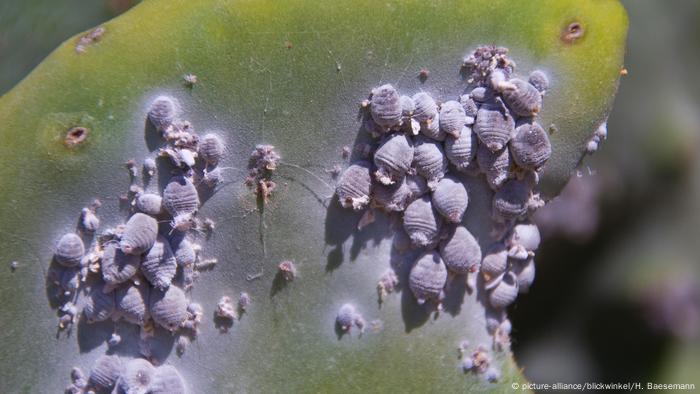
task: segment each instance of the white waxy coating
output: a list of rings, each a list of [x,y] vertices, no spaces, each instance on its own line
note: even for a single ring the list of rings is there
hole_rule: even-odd
[[[495,194],[493,200],[493,206],[494,212],[499,218],[507,220],[515,219],[526,213],[527,209],[527,205],[530,197],[531,188],[527,181],[515,179],[508,179]]]
[[[428,188],[427,181],[422,176],[415,174],[410,174],[405,177],[405,182],[410,191],[410,195],[408,199],[407,204],[408,204],[428,193],[431,190]]]
[[[461,222],[463,216],[466,211],[468,204],[468,195],[464,184],[454,177],[450,176],[446,176],[439,181],[432,195],[432,202],[435,209],[445,218],[452,223],[457,223]]]
[[[349,331],[352,326],[353,325],[357,315],[355,308],[352,304],[343,304],[339,309],[336,316],[336,323],[339,328],[343,331]]]
[[[442,224],[442,217],[434,210],[430,197],[426,195],[421,198],[417,199],[407,206],[403,218],[403,225],[404,229],[409,236],[413,245],[420,247],[427,246],[436,242],[438,238]]]
[[[488,247],[481,263],[481,272],[487,282],[497,277],[506,271],[508,260],[507,250],[503,244],[499,242]]]
[[[542,97],[540,92],[534,86],[527,82],[517,78],[507,81],[516,87],[516,89],[505,90],[502,94],[505,102],[514,114],[523,117],[528,117],[537,115],[541,109],[542,101]]]
[[[102,277],[105,282],[109,284],[115,284],[122,283],[134,276],[137,273],[140,266],[140,256],[127,254],[123,253],[113,242],[104,247],[100,269],[101,269]]]
[[[521,262],[517,262],[513,264],[513,271],[517,277],[518,287],[520,293],[524,293],[528,292],[530,287],[534,281],[536,272],[535,265],[534,257],[530,257],[525,261]]]
[[[432,120],[420,124],[420,132],[422,136],[429,138],[436,141],[441,142],[445,140],[448,134],[440,127],[440,115],[439,113],[434,116]]]
[[[76,267],[85,253],[85,247],[81,238],[76,233],[67,233],[60,238],[57,244],[55,254],[55,260],[60,264],[66,267]]]
[[[493,152],[500,150],[504,147],[513,135],[515,127],[515,123],[513,118],[503,104],[499,97],[495,99],[485,103],[479,108],[473,130],[477,135],[483,144],[484,144]]]
[[[529,77],[528,82],[536,88],[540,93],[544,93],[549,87],[549,80],[545,73],[541,70],[534,70]]]
[[[173,285],[168,287],[165,291],[153,289],[150,296],[150,312],[153,319],[156,323],[170,331],[174,331],[178,329],[181,323],[187,319],[187,307],[188,303],[184,291]]]
[[[130,394],[147,394],[153,380],[155,372],[155,368],[151,363],[144,359],[137,358],[127,362],[122,373],[117,382],[117,388],[119,393]]]
[[[370,102],[370,112],[373,120],[380,126],[386,128],[391,128],[400,124],[402,113],[402,106],[399,94],[393,86],[389,84],[385,84],[372,90],[372,96]]]
[[[411,117],[413,114],[415,110],[415,103],[411,97],[403,95],[400,98],[401,107],[402,111],[402,116],[405,118]]]
[[[424,92],[420,92],[413,96],[413,100],[415,104],[415,108],[413,116],[418,122],[423,123],[432,122],[438,113],[438,107],[434,99],[429,94]]]
[[[96,215],[91,209],[87,208],[83,208],[82,212],[81,225],[84,230],[89,233],[95,232],[99,227],[100,223],[99,219]]]
[[[443,291],[447,278],[447,269],[439,254],[435,251],[424,253],[414,264],[409,275],[409,287],[420,305],[429,300],[433,300],[440,301],[443,295]]]
[[[443,178],[447,170],[448,162],[440,143],[424,137],[416,137],[413,160],[413,164],[418,174],[424,177],[428,181],[428,186],[432,191],[436,186],[438,181]]]
[[[489,300],[492,307],[499,309],[504,308],[513,303],[517,297],[518,291],[519,291],[517,278],[513,272],[507,272],[497,286],[489,292]]]
[[[213,133],[209,133],[202,137],[199,144],[199,155],[203,160],[209,164],[216,165],[223,157],[225,150],[225,146],[223,142],[219,136]]]
[[[477,115],[478,107],[473,97],[469,94],[465,94],[460,97],[460,103],[464,110],[465,114],[468,118],[472,118],[472,122]]]
[[[512,246],[517,245],[521,245],[528,251],[533,251],[537,250],[541,241],[541,238],[539,230],[536,224],[532,223],[521,223],[514,226],[509,239],[509,244]]]
[[[191,242],[187,239],[183,239],[178,242],[172,242],[171,247],[174,251],[175,259],[178,265],[182,266],[186,266],[194,264],[196,259],[196,252]]]
[[[450,162],[460,171],[466,170],[468,168],[475,158],[478,144],[476,135],[472,131],[470,127],[464,126],[458,138],[449,137],[445,140],[444,147],[445,154]]]
[[[414,157],[414,147],[410,138],[402,134],[394,134],[387,137],[378,148],[374,156],[374,163],[377,168],[375,176],[378,181],[383,184],[391,184],[403,178],[410,167]]]
[[[150,385],[148,393],[151,394],[184,394],[187,392],[184,380],[179,373],[176,368],[170,365],[164,365],[156,368],[151,385]]]
[[[142,280],[137,284],[129,284],[116,290],[115,299],[117,312],[116,315],[130,323],[143,326],[150,316],[148,307],[149,303],[149,287],[146,281]]]
[[[162,197],[156,194],[150,193],[139,193],[136,197],[135,202],[136,208],[141,212],[150,215],[159,215],[162,211]]]
[[[443,103],[441,106],[439,118],[439,126],[445,133],[454,137],[459,137],[462,130],[465,125],[467,120],[464,108],[459,102],[453,100]]]
[[[155,128],[159,130],[165,130],[179,116],[180,110],[180,106],[176,99],[168,96],[158,96],[152,103],[148,112],[148,118]]]
[[[121,358],[115,355],[101,355],[96,361],[91,369],[88,382],[90,386],[100,392],[106,391],[109,392],[114,386],[122,372],[124,367]]]
[[[360,210],[366,207],[370,201],[370,190],[372,181],[370,172],[371,164],[366,161],[358,161],[351,164],[343,173],[340,178],[336,187],[336,193],[342,207],[347,208],[351,208],[355,210]]]
[[[487,182],[490,187],[495,190],[501,187],[504,182],[508,179],[512,163],[512,158],[508,149],[504,148],[499,151],[493,152],[488,149],[485,145],[481,144],[478,148],[476,154],[476,158],[480,171],[486,175]]]
[[[411,195],[411,190],[406,183],[405,178],[390,185],[384,185],[379,183],[372,185],[371,191],[372,195],[372,206],[383,209],[387,211],[403,211],[405,208]]]
[[[460,225],[453,230],[448,238],[441,242],[440,247],[440,254],[447,268],[456,274],[465,274],[478,271],[482,257],[481,249],[478,242],[466,227]]]
[[[515,135],[510,142],[510,151],[514,161],[519,166],[526,169],[536,170],[543,166],[552,154],[552,147],[548,136],[545,131],[538,123],[534,122],[523,122],[516,127]]]
[[[158,230],[158,223],[154,218],[142,213],[136,213],[128,220],[124,229],[120,242],[120,247],[123,253],[130,254],[139,255],[150,249],[155,242]]]
[[[169,243],[163,236],[158,235],[156,242],[144,256],[141,265],[141,271],[146,279],[156,288],[162,290],[170,286],[172,280],[176,273],[177,268],[177,264]]]
[[[199,197],[196,189],[193,183],[186,177],[179,175],[171,178],[164,190],[162,203],[165,210],[175,218],[185,215],[193,215],[199,208]]]

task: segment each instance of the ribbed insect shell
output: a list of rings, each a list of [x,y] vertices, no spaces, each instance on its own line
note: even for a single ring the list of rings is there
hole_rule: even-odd
[[[178,242],[171,242],[171,248],[173,249],[176,262],[180,266],[186,266],[194,264],[196,259],[196,252],[191,242],[187,239],[182,239]]]
[[[60,238],[56,246],[56,250],[54,255],[56,262],[65,267],[77,267],[85,253],[85,247],[81,238],[76,233],[67,233]]]
[[[104,321],[111,317],[115,310],[115,295],[113,291],[106,293],[104,291],[104,283],[97,283],[92,285],[84,306],[83,309],[83,313],[88,323]]]
[[[438,113],[433,117],[432,121],[426,122],[420,124],[420,134],[425,137],[429,138],[438,142],[442,142],[447,138],[447,134],[440,126],[440,114]]]
[[[119,356],[113,355],[102,355],[96,360],[91,369],[88,381],[89,386],[100,393],[105,392],[110,392],[115,385],[118,379],[121,375],[124,369],[124,365],[123,361]]]
[[[512,267],[512,271],[513,271],[517,278],[518,286],[520,293],[527,293],[535,278],[535,273],[536,273],[534,257],[531,257],[526,260],[521,262],[515,262]]]
[[[487,283],[487,285],[493,283],[493,281],[498,279],[506,271],[508,263],[508,255],[506,247],[503,243],[498,242],[489,246],[484,253],[482,262],[481,263],[481,273]]]
[[[477,103],[481,104],[482,103],[486,103],[493,100],[495,96],[495,92],[490,88],[481,86],[475,88],[469,93],[469,97]]]
[[[405,182],[410,192],[407,202],[409,204],[419,198],[428,193],[431,190],[428,188],[427,181],[423,177],[417,174],[408,174],[405,178]]]
[[[514,161],[519,166],[526,169],[537,170],[544,165],[551,155],[552,149],[550,141],[547,133],[537,122],[531,121],[520,123],[516,129],[515,135],[510,142],[510,151]]]
[[[464,126],[458,138],[449,137],[445,140],[444,147],[445,154],[450,162],[456,167],[458,171],[464,171],[469,168],[475,158],[478,145],[477,138],[469,126]]]
[[[156,194],[150,193],[139,193],[136,197],[135,201],[135,205],[138,210],[143,213],[154,216],[160,214],[162,211],[162,197]]]
[[[158,224],[156,220],[150,216],[142,213],[135,213],[127,222],[124,228],[119,245],[122,251],[127,254],[139,255],[149,250],[155,242],[158,231]]]
[[[179,288],[175,286],[170,286],[165,290],[152,289],[150,297],[150,310],[151,316],[156,323],[170,331],[174,331],[178,329],[181,323],[187,319],[187,307],[188,303],[184,292]]]
[[[150,317],[149,310],[149,296],[150,290],[148,284],[142,279],[138,284],[132,283],[120,288],[116,289],[115,296],[116,307],[117,313],[114,314],[130,323],[143,326]]]
[[[402,115],[404,119],[404,121],[407,119],[412,117],[416,108],[414,100],[410,97],[403,94],[400,98],[400,102],[402,111]]]
[[[186,177],[179,175],[171,178],[164,190],[162,204],[165,209],[173,218],[173,227],[179,230],[189,230],[193,216],[199,208],[200,201],[197,191],[193,183]]]
[[[394,134],[389,136],[383,141],[374,154],[374,163],[376,167],[375,176],[379,182],[386,185],[391,184],[403,178],[410,167],[414,157],[414,148],[412,140],[404,134]]]
[[[518,291],[519,291],[517,277],[513,272],[507,272],[497,286],[490,291],[489,296],[489,301],[492,307],[499,309],[504,308],[513,303],[517,297]]]
[[[481,144],[477,147],[476,157],[477,163],[481,172],[485,174],[489,186],[494,190],[499,189],[508,178],[512,164],[512,158],[507,147],[495,152],[490,151],[485,145]]]
[[[413,96],[413,100],[415,104],[415,109],[413,115],[414,119],[415,119],[422,124],[432,123],[434,119],[438,114],[438,106],[434,99],[429,94],[424,92],[420,92]]]
[[[210,132],[202,137],[199,143],[199,156],[207,163],[216,166],[223,157],[225,150],[225,145],[219,136]]]
[[[459,101],[464,111],[467,118],[467,124],[472,124],[477,115],[478,110],[478,106],[474,98],[469,94],[465,94],[460,96],[460,100]]]
[[[441,301],[444,296],[443,290],[445,286],[447,278],[447,269],[440,255],[435,251],[431,251],[424,254],[416,261],[411,269],[409,276],[409,287],[414,295],[418,303],[422,304],[429,300]]]
[[[154,159],[149,157],[149,158],[144,159],[143,166],[143,172],[145,176],[152,177],[155,175],[157,168],[156,163]]]
[[[517,78],[507,81],[511,84],[514,85],[516,89],[507,89],[502,92],[503,99],[514,114],[523,117],[529,117],[537,115],[541,109],[542,101],[542,95],[533,85],[526,81]]]
[[[461,103],[453,100],[449,100],[441,105],[439,117],[439,123],[440,129],[450,136],[458,138],[467,121],[467,117],[464,109]]]
[[[482,143],[486,145],[493,153],[504,148],[514,133],[515,124],[513,116],[509,112],[499,97],[482,104],[478,111],[476,120],[472,129],[477,135]]]
[[[509,179],[495,192],[493,199],[493,210],[497,218],[505,220],[510,220],[515,219],[523,215],[527,212],[528,202],[530,198],[531,187],[525,180]]]
[[[440,180],[432,194],[432,202],[434,207],[448,222],[455,223],[461,222],[468,205],[468,194],[466,188],[463,183],[454,177],[450,176],[446,176]]]
[[[427,181],[429,189],[434,190],[439,180],[443,178],[447,170],[448,165],[448,161],[446,157],[441,144],[437,142],[421,136],[416,137],[414,149],[413,164],[418,174],[424,177]]]
[[[176,368],[170,365],[163,365],[156,368],[148,393],[151,394],[184,394],[187,392],[184,380],[179,373]]]
[[[366,161],[356,161],[349,166],[343,173],[340,178],[336,187],[336,193],[342,207],[357,210],[363,209],[370,203],[370,193],[372,180],[371,177],[371,164]]]
[[[521,223],[514,226],[509,237],[508,243],[511,249],[519,247],[528,252],[534,251],[538,249],[541,239],[539,230],[536,224],[530,223]]]
[[[534,70],[529,76],[528,81],[531,85],[535,87],[540,93],[544,94],[549,87],[549,79],[543,71],[539,70]]]
[[[140,256],[127,254],[123,253],[119,247],[113,243],[109,243],[104,248],[100,267],[103,280],[107,283],[112,285],[125,282],[136,274],[140,266]]]
[[[481,263],[482,256],[481,249],[478,242],[466,227],[460,225],[454,228],[449,237],[441,242],[439,250],[442,258],[448,270],[456,274],[466,274],[478,271]]]
[[[420,247],[428,246],[437,242],[442,226],[442,217],[434,210],[430,197],[426,195],[414,201],[408,205],[404,213],[403,220],[403,226],[413,245]]]
[[[169,287],[177,271],[177,264],[169,243],[163,236],[158,235],[156,242],[144,256],[141,263],[141,271],[146,279],[156,288],[162,290]]]
[[[149,389],[154,379],[156,369],[148,360],[137,358],[126,362],[124,369],[116,384],[118,393],[131,394],[145,394],[149,392]]]
[[[402,107],[400,97],[395,88],[390,84],[386,84],[373,89],[370,101],[370,112],[373,119],[378,125],[387,129],[397,126],[401,123]]]
[[[355,307],[351,304],[343,304],[339,309],[336,315],[335,321],[337,326],[340,330],[345,332],[350,330],[355,321],[357,314]]]
[[[409,198],[411,194],[411,190],[406,183],[405,178],[400,181],[398,181],[391,185],[375,184],[371,187],[372,201],[372,206],[382,209],[389,212],[394,211],[403,211],[407,205]]]
[[[159,96],[152,102],[147,115],[149,120],[157,130],[164,130],[172,124],[180,114],[180,107],[177,100],[169,96]]]

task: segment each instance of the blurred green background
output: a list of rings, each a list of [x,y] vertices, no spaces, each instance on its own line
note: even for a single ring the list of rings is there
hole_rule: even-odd
[[[700,67],[700,0],[631,0],[623,1],[631,17],[626,64],[629,74],[622,79],[615,107],[609,119],[609,137],[597,154],[584,160],[579,177],[573,178],[563,194],[536,215],[546,241],[538,254],[538,279],[528,295],[520,297],[510,313],[514,324],[514,353],[527,378],[534,382],[623,382],[694,383],[700,388],[700,241],[700,210],[694,205],[700,201],[700,99],[697,71]],[[0,0],[0,95],[17,83],[57,45],[70,36],[118,15],[133,5],[137,0],[30,0]]]

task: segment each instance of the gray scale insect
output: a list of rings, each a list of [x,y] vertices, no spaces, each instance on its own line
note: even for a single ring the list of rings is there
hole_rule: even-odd
[[[89,233],[93,233],[99,228],[100,222],[94,211],[87,207],[82,209],[81,214],[81,226],[83,230]]]
[[[515,135],[510,142],[510,151],[514,161],[519,166],[526,169],[537,170],[544,165],[551,155],[552,149],[550,141],[547,133],[537,122],[531,121],[527,121],[519,124],[515,131]]]
[[[130,323],[143,326],[150,317],[148,305],[149,305],[149,286],[145,281],[141,280],[138,284],[134,283],[121,287],[116,290],[115,297],[117,315],[121,318]]]
[[[478,145],[476,134],[472,132],[471,127],[464,126],[458,138],[449,137],[445,140],[444,147],[445,154],[450,162],[455,166],[458,171],[463,171],[467,170],[475,158]]]
[[[168,365],[163,365],[156,368],[148,393],[151,394],[185,394],[186,392],[185,382],[175,367]]]
[[[171,178],[164,190],[162,203],[164,208],[173,218],[173,227],[181,231],[190,229],[192,218],[199,208],[200,203],[198,193],[193,183],[186,177],[179,175]]]
[[[162,212],[162,197],[156,194],[150,193],[138,193],[134,201],[135,206],[139,211],[148,215],[156,216]]]
[[[175,286],[169,286],[165,291],[153,289],[150,296],[150,310],[151,316],[156,323],[170,331],[176,331],[179,327],[187,318],[187,307],[188,303],[184,292],[179,288]]]
[[[104,292],[104,285],[100,283],[92,285],[92,286],[83,308],[83,313],[88,323],[104,321],[111,317],[115,310],[115,299],[114,292],[111,291],[107,293]]]
[[[142,213],[136,213],[127,221],[119,244],[122,251],[127,254],[139,255],[145,252],[151,248],[155,242],[158,231],[158,223],[154,218]]]
[[[225,145],[219,136],[210,132],[202,137],[199,143],[199,156],[207,163],[216,166],[223,157],[225,150]]]
[[[172,242],[171,247],[174,251],[175,260],[179,266],[185,266],[192,265],[196,262],[197,255],[193,245],[188,239],[182,239],[178,242]]]
[[[70,295],[76,290],[77,290],[80,282],[79,269],[65,267],[58,265],[51,265],[48,275],[51,281],[61,289],[64,291],[64,295]]]
[[[122,360],[119,356],[113,355],[101,355],[93,365],[88,380],[88,384],[98,392],[110,392],[115,385],[119,377],[122,373],[124,369],[124,365]]]
[[[399,94],[393,86],[389,84],[385,84],[372,90],[370,102],[370,112],[373,120],[380,126],[387,130],[400,124],[402,115],[402,106]]]
[[[512,136],[515,128],[515,123],[513,118],[499,97],[495,99],[482,104],[478,111],[476,120],[473,126],[473,130],[477,135],[482,143],[486,145],[493,153],[504,148]]]
[[[391,185],[375,184],[371,187],[372,201],[372,206],[374,207],[383,209],[389,212],[394,211],[403,211],[407,204],[409,198],[411,194],[411,190],[406,183],[405,178]]]
[[[508,255],[506,247],[503,243],[497,242],[488,247],[481,263],[481,273],[487,283],[491,283],[502,275],[506,271],[508,263]]]
[[[434,190],[438,183],[444,176],[447,170],[448,165],[448,161],[445,155],[441,144],[437,142],[421,136],[416,137],[413,160],[413,164],[418,174],[424,177],[427,181],[429,189]]]
[[[469,97],[475,101],[478,105],[492,101],[495,97],[495,92],[491,88],[485,87],[476,87],[469,93]]]
[[[524,260],[530,257],[539,246],[541,239],[538,227],[532,223],[521,223],[514,226],[508,239],[509,251],[509,257]]]
[[[157,168],[156,163],[154,159],[149,157],[144,160],[143,165],[143,172],[146,176],[151,177],[155,175]]]
[[[468,193],[463,183],[454,177],[450,176],[446,176],[439,181],[432,195],[432,203],[437,212],[441,214],[448,222],[455,223],[461,222],[468,205]]]
[[[400,101],[402,112],[402,116],[404,117],[404,121],[409,118],[413,116],[416,107],[415,104],[414,100],[410,97],[405,95],[400,96]]]
[[[497,218],[505,220],[513,220],[523,215],[527,212],[531,189],[530,185],[525,180],[509,179],[496,192],[493,199],[493,210]]]
[[[439,236],[442,225],[442,217],[434,210],[430,197],[426,195],[408,205],[404,213],[403,220],[403,225],[404,229],[409,236],[412,244],[418,247],[424,247],[436,243]]]
[[[130,394],[146,394],[153,380],[156,369],[150,362],[144,359],[138,358],[126,362],[124,369],[116,384],[119,393]]]
[[[526,260],[521,262],[515,262],[512,266],[512,272],[516,275],[519,291],[521,293],[527,293],[533,282],[534,282],[536,270],[535,267],[534,257],[531,257]]]
[[[374,157],[374,163],[376,167],[375,176],[379,182],[386,185],[391,184],[403,178],[410,167],[414,156],[414,147],[410,138],[402,134],[394,134],[387,137],[381,144],[376,151]]]
[[[535,87],[540,93],[544,94],[548,90],[549,86],[549,80],[545,73],[541,70],[534,70],[529,76],[528,81],[531,85]]]
[[[517,278],[513,272],[506,272],[501,281],[489,292],[489,301],[491,306],[497,309],[502,309],[513,303],[517,297],[518,291],[519,291]]]
[[[480,171],[485,174],[489,186],[494,190],[498,190],[509,177],[512,164],[512,158],[508,149],[504,148],[499,151],[494,152],[490,151],[487,147],[482,144],[477,148],[476,158]]]
[[[447,269],[440,255],[435,251],[429,251],[418,258],[411,269],[409,276],[409,286],[414,296],[419,304],[423,304],[427,301],[431,300],[440,302],[444,297],[444,289],[447,279]]]
[[[158,96],[152,103],[147,115],[149,120],[157,130],[162,131],[168,128],[176,119],[180,113],[180,106],[176,99],[168,96]]]
[[[424,92],[420,92],[413,96],[413,100],[415,104],[415,109],[413,114],[413,118],[417,120],[422,125],[428,123],[432,123],[434,119],[438,114],[438,106],[434,99],[429,94]]]
[[[156,242],[144,256],[141,265],[141,271],[146,279],[157,289],[162,290],[169,287],[177,271],[177,264],[169,243],[163,236],[158,235]]]
[[[447,134],[455,138],[459,137],[461,132],[467,121],[467,117],[464,108],[461,103],[453,100],[449,100],[441,105],[439,116],[439,125],[441,130]]]
[[[464,111],[467,118],[467,125],[473,124],[475,118],[476,118],[478,110],[478,106],[474,98],[469,94],[465,94],[460,96],[460,100],[459,101]]]
[[[337,326],[343,331],[345,332],[349,331],[355,322],[357,315],[355,308],[352,304],[343,304],[339,309],[337,313],[335,321]]]
[[[103,280],[108,284],[112,285],[122,283],[133,277],[137,273],[140,266],[140,256],[123,253],[119,247],[113,243],[109,243],[104,247],[101,264],[101,271]]]
[[[442,142],[447,138],[447,134],[440,126],[440,121],[439,119],[440,115],[438,112],[431,121],[420,124],[420,134],[425,137],[429,138],[438,142]]]
[[[419,198],[428,193],[431,190],[428,188],[427,181],[422,176],[415,174],[408,174],[405,178],[405,183],[411,193],[406,203],[409,204]]]
[[[217,168],[210,169],[204,168],[203,173],[202,182],[204,182],[209,188],[213,188],[224,182],[224,178],[222,168],[216,167]]]
[[[485,313],[486,328],[489,334],[492,335],[508,320],[507,316],[507,312],[503,309],[495,309],[487,306]]]
[[[516,89],[505,89],[502,93],[503,99],[514,114],[523,117],[529,117],[536,116],[540,111],[542,104],[542,95],[535,87],[528,82],[516,78],[508,81],[508,83],[513,85]]]
[[[76,233],[67,233],[60,238],[57,244],[55,254],[54,256],[56,261],[64,267],[75,267],[79,265],[81,260],[85,253],[85,247],[81,238]]]
[[[370,193],[372,181],[371,176],[371,164],[366,161],[356,161],[349,166],[343,173],[340,178],[336,187],[336,193],[342,207],[357,210],[363,209],[370,203]]]
[[[455,227],[447,239],[442,241],[439,248],[440,254],[448,270],[456,274],[460,275],[477,272],[480,266],[482,257],[481,249],[478,242],[466,227],[460,225]]]

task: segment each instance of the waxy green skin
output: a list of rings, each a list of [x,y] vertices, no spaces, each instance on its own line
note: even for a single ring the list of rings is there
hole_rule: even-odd
[[[465,86],[459,75],[460,60],[477,45],[494,43],[508,47],[523,76],[536,68],[547,71],[551,82],[539,121],[546,129],[554,123],[557,131],[550,135],[553,151],[542,183],[549,196],[556,194],[580,161],[588,138],[610,111],[622,66],[627,25],[626,12],[616,0],[470,1],[341,1],[192,1],[149,0],[105,25],[106,35],[80,55],[75,50],[76,36],[66,41],[13,90],[0,98],[0,262],[19,261],[23,265],[12,275],[8,269],[0,277],[3,316],[11,316],[0,335],[8,356],[0,360],[1,392],[52,392],[66,383],[73,364],[88,368],[105,350],[112,327],[76,327],[71,336],[55,336],[56,315],[46,298],[45,276],[55,240],[74,227],[81,208],[97,196],[104,201],[99,215],[105,229],[126,221],[116,197],[128,188],[128,175],[121,164],[132,157],[141,162],[149,153],[144,125],[149,101],[161,93],[173,94],[182,104],[184,115],[199,131],[220,130],[229,147],[223,165],[244,168],[250,152],[258,142],[275,145],[286,162],[302,165],[331,181],[323,170],[340,161],[341,146],[353,144],[359,128],[358,105],[375,85],[391,83],[406,96],[424,90],[442,101],[458,98]],[[510,382],[524,379],[507,353],[494,358],[504,374],[499,385],[459,372],[456,347],[465,338],[475,345],[491,343],[484,326],[483,305],[467,292],[460,307],[450,305],[436,320],[420,312],[408,292],[389,295],[378,309],[375,284],[389,266],[391,231],[384,216],[360,233],[355,230],[360,214],[340,209],[334,201],[328,209],[320,202],[333,191],[298,169],[281,166],[272,178],[279,184],[269,204],[255,212],[256,200],[242,182],[245,175],[232,169],[226,174],[230,183],[202,205],[200,215],[217,217],[217,228],[203,249],[220,260],[214,271],[202,274],[192,294],[210,318],[220,295],[247,291],[254,301],[228,334],[221,335],[206,318],[202,334],[182,358],[168,357],[193,390],[212,392],[268,392],[427,391],[510,390]],[[469,182],[470,200],[464,223],[485,248],[488,239],[491,192],[482,180]],[[333,331],[337,307],[347,302],[356,304],[368,322],[380,318],[383,330],[337,337]],[[299,277],[282,288],[272,288],[277,263],[286,259],[295,261]],[[65,131],[76,124],[91,129],[87,141],[69,150],[61,143]],[[585,37],[570,45],[560,40],[561,31],[574,20],[584,24]],[[196,74],[199,82],[189,89],[181,80],[186,73]],[[424,84],[416,77],[423,66],[431,71]]]

